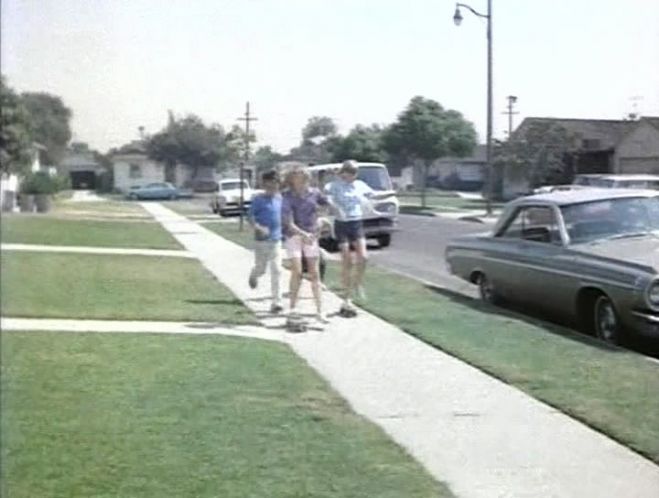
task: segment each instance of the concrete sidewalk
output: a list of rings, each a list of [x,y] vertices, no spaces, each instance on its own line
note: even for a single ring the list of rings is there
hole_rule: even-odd
[[[655,498],[659,490],[659,467],[610,439],[548,406],[462,362],[415,339],[393,326],[365,312],[355,319],[344,319],[334,316],[324,330],[285,336],[291,347],[324,377],[361,414],[377,424],[427,468],[435,478],[448,484],[458,497],[540,497]],[[277,331],[283,330],[283,318],[268,318],[267,280],[255,292],[249,289],[246,279],[253,260],[250,252],[158,204],[142,204],[185,248],[198,256],[202,264],[262,318],[267,328]],[[328,311],[338,309],[339,299],[331,293],[324,293]],[[311,300],[302,301],[311,313]],[[303,288],[309,294],[307,283]]]
[[[129,321],[122,320],[54,319],[8,318],[0,318],[0,329],[21,332],[41,331],[56,332],[134,333],[183,334],[199,335],[208,334],[245,337],[273,341],[286,342],[286,335],[282,332],[278,334],[271,331],[264,331],[263,327],[242,325],[230,326],[204,322]]]
[[[167,257],[197,258],[190,252],[183,250],[145,249],[104,247],[84,246],[68,246],[48,245],[26,244],[4,243],[0,245],[0,251],[50,252],[86,254],[123,255],[139,255],[144,256]]]

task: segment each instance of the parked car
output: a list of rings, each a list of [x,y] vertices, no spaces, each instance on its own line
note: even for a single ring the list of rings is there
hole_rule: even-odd
[[[151,183],[146,185],[131,187],[130,191],[127,193],[127,197],[132,200],[155,199],[168,199],[172,200],[180,198],[180,191],[170,183],[166,182],[161,182],[159,183]]]
[[[478,286],[481,299],[492,303],[507,300],[552,312],[572,320],[607,342],[618,343],[628,331],[659,337],[659,192],[646,190],[588,188],[581,190],[555,192],[525,197],[508,203],[492,232],[484,235],[460,237],[451,241],[446,250],[446,260],[450,272]]]
[[[397,219],[399,212],[399,202],[386,166],[380,163],[358,163],[358,179],[366,183],[378,196],[372,207],[366,205],[363,220],[363,227],[367,239],[376,239],[381,247],[388,247],[391,243],[392,234],[397,230]],[[322,190],[329,182],[335,179],[335,175],[341,167],[342,163],[312,165],[307,168],[313,183]],[[320,245],[329,250],[336,250],[338,245],[332,229],[321,232]],[[329,216],[330,225],[333,226],[333,218]]]
[[[580,190],[578,189],[588,188],[587,186],[578,184],[561,184],[559,185],[547,185],[535,188],[533,191],[533,194],[540,194],[549,193],[557,191]]]
[[[645,174],[589,174],[585,175],[577,175],[572,183],[575,185],[605,188],[627,188],[644,189],[659,190],[659,175]]]
[[[210,206],[213,213],[223,216],[240,213],[240,208],[241,180],[232,178],[220,180],[218,183],[217,193],[211,201]],[[243,211],[248,210],[251,203],[252,197],[259,191],[252,190],[247,180],[243,180]]]

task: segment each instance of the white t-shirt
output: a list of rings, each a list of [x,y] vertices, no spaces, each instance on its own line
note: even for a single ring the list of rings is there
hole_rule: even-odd
[[[352,182],[346,182],[340,178],[328,184],[325,188],[325,192],[331,200],[332,204],[338,210],[337,217],[340,221],[350,221],[363,219],[364,211],[362,205],[369,202],[369,197],[373,194],[373,190],[364,182],[357,179]]]

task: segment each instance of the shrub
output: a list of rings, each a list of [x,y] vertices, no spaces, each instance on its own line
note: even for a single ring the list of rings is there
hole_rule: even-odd
[[[70,187],[70,182],[68,177],[62,175],[52,176],[45,172],[37,172],[27,175],[21,184],[21,192],[25,194],[53,194],[59,191]]]

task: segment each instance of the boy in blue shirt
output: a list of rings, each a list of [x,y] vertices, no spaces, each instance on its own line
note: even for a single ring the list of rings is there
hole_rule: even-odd
[[[254,197],[251,202],[248,219],[254,230],[255,239],[254,246],[255,264],[249,275],[249,285],[253,290],[258,284],[258,278],[264,275],[268,266],[270,271],[272,299],[271,312],[276,314],[282,312],[280,286],[282,250],[282,198],[279,192],[279,180],[278,173],[273,170],[262,174],[262,182],[265,192]]]

